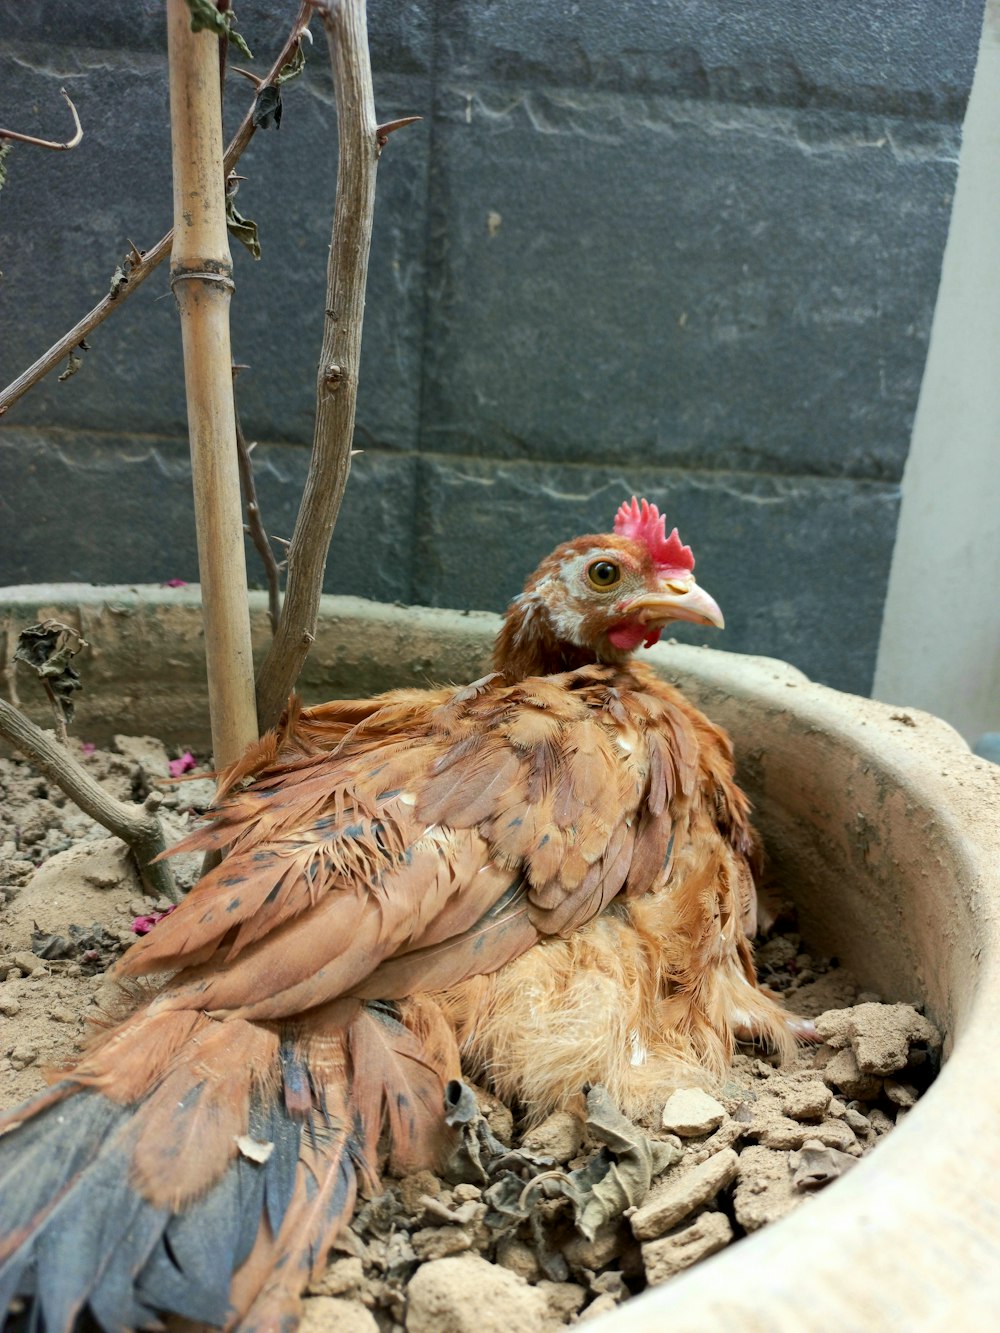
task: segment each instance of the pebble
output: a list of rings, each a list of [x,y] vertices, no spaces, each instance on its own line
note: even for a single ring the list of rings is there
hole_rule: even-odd
[[[727,1216],[718,1212],[706,1212],[688,1226],[670,1236],[648,1242],[642,1246],[642,1258],[648,1283],[653,1286],[664,1281],[698,1261],[720,1250],[732,1240],[733,1232]]]
[[[38,1052],[36,1048],[24,1045],[15,1047],[9,1054],[9,1060],[15,1070],[21,1070],[33,1064],[38,1058]]]
[[[113,742],[116,750],[127,759],[140,766],[148,777],[169,777],[169,762],[167,752],[162,742],[157,737],[114,735]]]
[[[784,1216],[801,1202],[802,1196],[795,1191],[790,1170],[788,1153],[752,1144],[740,1154],[739,1177],[733,1194],[733,1204],[736,1220],[748,1233]]]
[[[346,1257],[331,1262],[318,1281],[311,1285],[309,1289],[311,1294],[335,1297],[359,1293],[364,1283],[363,1263],[359,1257]]]
[[[886,1113],[876,1106],[868,1112],[868,1119],[872,1129],[880,1136],[890,1131],[893,1127],[893,1122]]]
[[[707,1134],[719,1127],[726,1115],[725,1108],[714,1098],[697,1087],[677,1090],[668,1099],[663,1109],[661,1122],[664,1129],[683,1137],[694,1137]]]
[[[567,1111],[557,1111],[525,1134],[522,1143],[523,1150],[536,1155],[552,1157],[557,1163],[564,1164],[576,1155],[583,1141],[583,1125],[579,1117]]]
[[[300,1333],[379,1333],[379,1327],[373,1315],[359,1302],[336,1297],[321,1296],[303,1301],[301,1321],[298,1326]]]
[[[824,1083],[818,1080],[792,1085],[783,1092],[781,1098],[782,1108],[785,1114],[793,1119],[801,1121],[818,1120],[826,1113],[832,1099],[832,1092]]]
[[[908,1109],[916,1105],[918,1098],[917,1090],[910,1085],[902,1083],[887,1077],[884,1082],[884,1090],[889,1101],[900,1107]]]
[[[839,1178],[857,1159],[849,1154],[825,1146],[814,1140],[809,1140],[800,1151],[790,1153],[789,1162],[794,1187],[800,1191],[814,1190],[826,1185]]]
[[[921,1043],[932,1049],[940,1048],[941,1037],[936,1028],[909,1004],[887,1005],[868,1001],[845,1010],[833,1010],[819,1016],[816,1021],[817,1030],[826,1042],[835,1047],[844,1047],[849,1044],[861,1073],[881,1077],[894,1074],[908,1064],[911,1044]],[[864,1100],[862,1094],[854,1094]]]
[[[597,1271],[607,1266],[623,1252],[627,1241],[626,1234],[615,1219],[614,1223],[600,1228],[592,1240],[580,1235],[574,1236],[562,1245],[562,1252],[571,1267],[577,1271],[585,1270]]]
[[[542,1279],[537,1285],[537,1290],[545,1296],[551,1317],[564,1323],[581,1309],[587,1297],[587,1291],[583,1286],[569,1282],[556,1282]]]
[[[21,1007],[18,999],[12,995],[6,996],[0,995],[0,1015],[7,1017],[16,1017],[20,1012]]]
[[[838,1089],[850,1100],[870,1101],[877,1098],[881,1090],[881,1079],[861,1070],[852,1049],[847,1047],[836,1051],[822,1071],[824,1081],[829,1087]]]
[[[47,974],[46,962],[31,952],[19,952],[12,955],[12,959],[15,967],[20,970],[23,975]]]
[[[472,1238],[467,1231],[459,1227],[446,1225],[441,1227],[432,1227],[422,1228],[412,1233],[410,1241],[417,1259],[423,1262],[436,1260],[469,1251],[472,1247]]]
[[[474,1255],[462,1255],[425,1263],[416,1272],[408,1285],[405,1324],[407,1333],[512,1333],[542,1333],[548,1321],[548,1303],[546,1295],[509,1271]]]
[[[536,1250],[531,1246],[513,1237],[504,1237],[497,1246],[495,1262],[531,1283],[535,1281],[542,1275]]]
[[[675,1181],[669,1178],[654,1190],[643,1205],[631,1213],[630,1222],[633,1233],[641,1242],[659,1238],[697,1209],[711,1200],[736,1177],[739,1167],[739,1157],[732,1148],[722,1150]]]
[[[590,1321],[612,1312],[618,1307],[618,1301],[611,1293],[602,1293],[583,1311],[576,1322],[583,1323]]]

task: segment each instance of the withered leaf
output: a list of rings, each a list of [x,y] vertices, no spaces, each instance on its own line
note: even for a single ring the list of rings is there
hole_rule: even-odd
[[[118,296],[123,288],[127,285],[128,277],[122,265],[118,264],[113,273],[110,285],[109,295],[111,300],[115,300]]]
[[[228,196],[226,202],[226,217],[228,230],[247,248],[255,259],[260,260],[261,254],[257,226],[254,221],[243,217],[236,208],[233,196]]]
[[[277,82],[261,87],[257,95],[252,114],[252,122],[255,128],[267,129],[272,123],[276,129],[280,128],[283,106],[280,92]]]
[[[80,676],[71,663],[74,656],[86,643],[72,628],[54,620],[48,620],[25,628],[19,635],[13,659],[28,666],[35,672],[58,703],[66,723],[71,722],[73,715],[72,695],[83,687]]]
[[[57,378],[58,382],[65,382],[78,372],[83,360],[72,351],[69,354],[67,366],[64,370]]]
[[[106,970],[122,951],[120,940],[110,934],[97,922],[88,927],[72,923],[68,927],[68,936],[40,931],[36,925],[31,938],[31,952],[44,960],[73,960],[78,961],[84,974],[91,975]]]
[[[554,1165],[554,1159],[530,1154],[508,1147],[494,1136],[485,1118],[480,1112],[474,1091],[460,1080],[451,1080],[445,1090],[445,1124],[458,1131],[450,1156],[442,1169],[443,1177],[452,1183],[485,1184],[503,1174],[514,1175],[520,1189],[524,1182],[514,1171],[520,1171],[526,1179]]]
[[[805,1145],[798,1151],[790,1154],[789,1166],[793,1174],[793,1185],[800,1191],[816,1190],[839,1178],[842,1174],[856,1163],[857,1159],[845,1152],[817,1143],[813,1145]]]
[[[587,1095],[587,1125],[591,1135],[605,1146],[582,1167],[572,1172],[553,1170],[537,1174],[534,1181],[527,1181],[508,1171],[482,1195],[491,1208],[485,1220],[495,1230],[504,1231],[531,1216],[533,1201],[539,1197],[567,1199],[572,1207],[576,1228],[591,1241],[603,1225],[619,1217],[626,1208],[639,1205],[648,1193],[652,1179],[679,1158],[680,1150],[673,1144],[655,1140],[619,1112],[602,1086],[592,1086]]]
[[[252,53],[245,40],[235,27],[237,21],[235,13],[231,8],[224,12],[218,10],[212,0],[186,0],[191,14],[191,26],[193,33],[207,29],[218,36],[229,40],[249,59],[253,59]]]
[[[303,44],[300,40],[291,59],[282,66],[276,78],[276,83],[279,85],[292,80],[301,74],[306,64]]]

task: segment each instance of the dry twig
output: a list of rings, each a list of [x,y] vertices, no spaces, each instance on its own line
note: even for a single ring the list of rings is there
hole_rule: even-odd
[[[58,786],[88,815],[124,841],[134,853],[147,893],[155,897],[164,896],[173,902],[179,902],[181,897],[168,862],[154,859],[166,850],[166,843],[156,811],[163,799],[162,792],[151,792],[142,807],[118,801],[96,782],[77,762],[68,750],[56,742],[5,700],[0,699],[0,735],[27,758],[32,765]]]
[[[276,558],[262,519],[257,495],[251,456],[253,446],[248,444],[243,432],[235,396],[235,383],[238,373],[243,367],[235,365],[232,367],[234,386],[234,407],[238,461],[247,517],[246,530],[251,537],[264,567],[268,590],[268,611],[272,634],[276,632],[280,614],[280,565]]]
[[[288,556],[286,591],[277,632],[257,676],[258,719],[262,730],[276,723],[314,640],[324,573],[332,532],[350,470],[366,281],[374,208],[376,173],[382,138],[401,122],[379,126],[375,114],[364,0],[343,0],[320,7],[331,56],[337,111],[339,157],[334,222],[327,274],[326,318],[317,382],[317,406],[312,457]]]
[[[108,295],[28,368],[0,392],[0,416],[74,350],[88,334],[111,314],[117,303],[135,291],[170,253],[173,237],[172,230],[151,249],[140,254],[133,244],[131,253],[115,271]],[[312,0],[302,0],[292,30],[262,83],[268,85],[276,81],[284,67],[293,62],[309,23],[313,8]],[[254,119],[256,100],[245,115],[225,154],[225,171],[230,172],[245,150],[257,128]]]
[[[70,109],[75,124],[75,133],[68,141],[62,142],[48,140],[0,127],[0,139],[23,143],[55,151],[64,151],[73,149],[81,142],[83,135],[83,129],[75,106],[65,89],[61,88],[60,92]]]

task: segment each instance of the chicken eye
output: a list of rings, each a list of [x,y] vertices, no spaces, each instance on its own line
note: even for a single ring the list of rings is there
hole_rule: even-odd
[[[599,560],[590,565],[587,571],[588,578],[593,587],[600,589],[606,589],[614,586],[620,581],[621,571],[619,565],[607,560]]]

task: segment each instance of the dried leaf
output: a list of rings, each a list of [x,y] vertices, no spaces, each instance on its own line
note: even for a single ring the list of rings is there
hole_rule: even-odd
[[[485,1118],[480,1112],[474,1091],[460,1080],[451,1080],[445,1087],[445,1123],[449,1128],[457,1130],[456,1141],[442,1170],[443,1177],[452,1183],[485,1184],[499,1176],[513,1175],[519,1193],[525,1181],[514,1171],[521,1171],[527,1178],[554,1166],[554,1159],[530,1154],[508,1147],[494,1136]]]
[[[48,620],[28,627],[19,634],[13,659],[30,667],[38,676],[57,703],[66,722],[71,722],[73,715],[72,695],[83,687],[79,674],[71,664],[71,660],[86,643],[72,628],[54,620]]]
[[[255,259],[260,260],[261,252],[256,223],[250,219],[245,218],[237,211],[232,195],[226,199],[226,217],[228,229],[250,252]]]
[[[109,295],[111,300],[115,300],[118,296],[123,288],[127,285],[128,277],[122,265],[118,264],[113,273],[110,285]]]
[[[572,1172],[553,1170],[540,1172],[527,1182],[511,1171],[504,1172],[482,1196],[491,1208],[484,1221],[494,1230],[505,1232],[531,1216],[536,1199],[563,1197],[571,1204],[577,1229],[591,1241],[604,1225],[620,1217],[624,1210],[643,1202],[653,1178],[678,1159],[680,1151],[675,1145],[653,1139],[616,1110],[605,1089],[599,1085],[589,1089],[587,1126],[592,1136],[606,1145],[582,1167]]]
[[[837,1179],[856,1162],[856,1158],[845,1152],[816,1143],[812,1145],[808,1144],[798,1151],[790,1154],[789,1165],[793,1173],[793,1185],[800,1191],[811,1191],[822,1187]]]
[[[266,129],[273,123],[276,129],[280,128],[283,107],[281,95],[277,83],[262,86],[257,95],[252,115],[252,122],[255,128]]]
[[[191,13],[191,28],[193,32],[208,30],[213,32],[218,36],[229,40],[249,59],[253,59],[252,53],[245,40],[235,27],[237,20],[235,13],[231,8],[223,13],[218,10],[212,0],[186,0]]]
[[[35,927],[31,939],[31,952],[37,956],[48,961],[57,960],[74,960],[79,962],[83,973],[89,976],[104,971],[115,961],[122,951],[120,940],[109,934],[98,922],[89,927],[73,924],[68,927],[68,936],[44,932]]]
[[[300,40],[291,59],[282,66],[276,78],[275,82],[279,85],[294,79],[300,75],[304,69],[306,64],[303,46]]]
[[[76,374],[82,363],[82,358],[78,357],[72,350],[69,354],[68,361],[66,368],[57,378],[58,382],[64,382]]]

